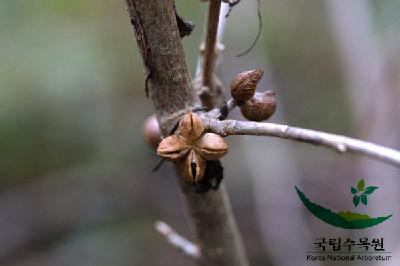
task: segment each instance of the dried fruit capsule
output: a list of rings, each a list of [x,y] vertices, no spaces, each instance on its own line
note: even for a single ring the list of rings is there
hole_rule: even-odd
[[[179,167],[181,173],[187,181],[188,181],[192,183],[196,183],[200,181],[204,176],[205,171],[206,167],[206,161],[197,154],[194,150],[190,150],[183,160],[178,162],[178,169]]]
[[[239,105],[244,102],[250,100],[253,95],[254,95],[257,85],[259,81],[262,77],[264,72],[260,69],[256,69],[258,70],[253,70],[242,72],[236,75],[231,84],[231,94],[233,98],[237,101]]]
[[[217,160],[226,154],[228,150],[228,145],[222,137],[213,133],[204,133],[204,125],[200,117],[196,114],[192,112],[187,112],[181,119],[176,133],[167,137],[160,142],[157,149],[157,154],[164,159],[176,162],[177,165],[185,179],[192,183],[198,183],[204,176],[207,164],[207,160]]]
[[[161,157],[165,159],[173,161],[177,161],[181,159],[188,153],[189,149],[189,147],[185,141],[181,138],[175,135],[171,135],[166,138],[163,139],[158,146],[157,150],[157,154]]]
[[[274,113],[276,109],[277,104],[276,97],[275,98],[276,93],[271,91],[267,91],[262,93],[255,93],[253,97],[248,101],[244,102],[241,106],[241,112],[244,117],[248,120],[253,121],[260,121],[265,120],[271,117]]]
[[[195,147],[194,148],[199,155],[203,158],[207,160],[217,160],[222,157],[227,153],[228,149],[228,145],[224,139],[220,136],[216,134],[212,133],[205,133],[197,142]]]
[[[142,130],[145,141],[149,146],[155,149],[157,147],[161,140],[161,134],[158,122],[154,114],[146,119],[143,125],[143,129]]]
[[[200,137],[204,131],[204,126],[199,116],[192,112],[188,112],[187,114],[183,116],[179,123],[179,135],[183,138],[190,143]]]

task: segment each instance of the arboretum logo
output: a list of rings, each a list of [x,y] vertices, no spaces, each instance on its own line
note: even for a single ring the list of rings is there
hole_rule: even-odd
[[[298,195],[304,205],[313,215],[326,223],[336,227],[347,229],[361,229],[371,227],[379,224],[389,219],[392,215],[383,216],[374,218],[366,214],[357,213],[348,211],[335,212],[329,209],[312,202],[299,188],[295,187]],[[350,190],[352,196],[352,200],[355,207],[359,206],[361,202],[364,205],[368,205],[369,197],[379,188],[375,186],[366,186],[365,182],[362,178],[357,184],[356,187],[351,187]]]

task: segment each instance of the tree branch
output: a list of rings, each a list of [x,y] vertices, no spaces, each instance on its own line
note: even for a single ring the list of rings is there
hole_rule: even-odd
[[[207,129],[222,136],[231,135],[245,135],[268,136],[294,140],[323,146],[341,153],[356,153],[365,155],[377,160],[378,160],[400,167],[400,152],[392,149],[381,146],[368,142],[333,134],[290,126],[271,123],[261,123],[246,121],[226,120],[222,121],[206,117],[202,117]]]
[[[179,118],[178,110],[182,113],[192,108],[194,104],[194,95],[188,70],[185,61],[185,56],[183,50],[175,16],[175,12],[172,1],[166,1],[126,0],[128,10],[134,30],[139,49],[147,72],[147,76],[149,95],[152,98],[163,135],[168,135],[169,130],[173,127]]]
[[[167,224],[161,221],[157,221],[155,224],[155,228],[159,233],[165,237],[168,242],[169,243],[175,248],[180,251],[184,254],[194,259],[198,259],[200,256],[200,251],[197,245],[194,244],[188,240],[181,236],[175,231]]]
[[[211,88],[213,85],[213,78],[215,67],[216,53],[217,33],[219,18],[221,4],[220,0],[211,0],[209,4],[207,28],[206,36],[205,41],[205,50],[203,66],[203,82],[204,86]]]
[[[149,94],[153,101],[162,134],[167,136],[182,114],[193,108],[198,99],[193,92],[189,73],[184,58],[184,54],[177,26],[172,0],[125,0],[134,29],[140,52],[143,59],[147,75]],[[195,192],[191,184],[179,176],[178,180],[183,193],[183,199],[186,204],[194,224],[194,228],[198,239],[198,244],[201,250],[201,257],[197,261],[199,265],[216,266],[244,266],[248,265],[242,242],[233,216],[228,197],[223,185],[218,190],[200,194]]]
[[[221,7],[221,0],[210,0],[209,4],[206,33],[204,44],[201,45],[201,55],[202,59],[201,70],[198,77],[196,75],[196,80],[195,89],[197,90],[203,106],[211,110],[216,104],[220,104],[221,97],[223,99],[222,85],[218,79],[216,78],[215,71],[217,56],[220,49],[222,49],[218,39],[218,29]]]
[[[240,235],[231,208],[229,198],[223,183],[218,190],[211,190],[203,194],[195,193],[192,186],[181,177],[179,180],[189,207],[188,209],[190,214],[193,218],[201,250],[201,260],[199,260],[199,265],[206,266],[249,266]]]

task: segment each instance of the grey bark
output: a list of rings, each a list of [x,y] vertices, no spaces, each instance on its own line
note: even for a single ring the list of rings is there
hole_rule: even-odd
[[[223,136],[232,135],[245,135],[268,136],[281,138],[318,145],[334,150],[340,153],[358,153],[380,161],[400,167],[400,152],[396,150],[392,149],[369,142],[343,136],[307,129],[272,123],[262,123],[247,121],[225,120],[221,121],[207,117],[203,117],[204,124],[207,130]]]

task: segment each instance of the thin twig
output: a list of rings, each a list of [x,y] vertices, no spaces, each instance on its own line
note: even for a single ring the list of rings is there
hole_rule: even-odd
[[[211,0],[209,4],[207,27],[205,42],[205,46],[203,68],[203,85],[208,87],[212,87],[214,82],[213,77],[214,73],[216,56],[216,52],[217,34],[221,3],[220,0]]]
[[[229,99],[231,100],[228,100],[226,104],[227,106],[227,111],[228,113],[232,111],[237,105],[237,102],[233,99]]]
[[[234,6],[235,6],[241,2],[241,0],[221,0],[221,2],[226,3],[229,5],[229,9],[225,16],[226,18],[229,17],[230,14]]]
[[[224,45],[222,43],[223,36],[225,28],[226,22],[226,18],[223,14],[227,11],[229,7],[228,4],[222,3],[221,4],[220,13],[218,26],[217,31],[217,35],[216,39],[217,43],[216,44],[216,55],[218,56],[219,53],[224,49]],[[204,53],[204,44],[202,44],[200,48],[201,52],[199,55],[196,66],[195,75],[196,79],[201,76],[202,76],[203,69]],[[208,25],[209,24],[205,25],[205,31],[207,31],[207,27]],[[217,59],[215,59],[214,63],[217,63]]]
[[[175,248],[184,254],[194,259],[198,259],[200,256],[200,251],[197,245],[194,244],[180,235],[175,231],[167,224],[166,223],[161,221],[157,221],[154,226],[155,226],[155,228],[159,233],[165,237],[169,244],[170,244]]]
[[[261,1],[259,0],[257,0],[258,4],[257,10],[258,22],[259,22],[257,35],[256,36],[251,45],[247,50],[235,56],[237,57],[241,57],[247,54],[254,48],[260,37],[261,36],[263,24],[262,25],[261,7]]]
[[[224,32],[227,19],[227,18],[224,14],[226,13],[229,8],[229,5],[221,2],[221,4],[219,20],[217,32],[217,51],[221,51],[219,50],[219,46],[223,47],[222,42]]]
[[[343,136],[307,129],[271,123],[262,123],[246,121],[226,120],[222,121],[205,117],[203,120],[207,129],[213,132],[224,136],[229,135],[246,135],[267,136],[276,137],[314,144],[323,146],[341,153],[356,153],[365,155],[371,158],[391,164],[400,168],[400,152],[395,150],[368,142]]]
[[[206,28],[205,29],[206,34],[204,42],[200,47],[201,52],[196,71],[196,77],[194,83],[194,87],[198,94],[203,105],[211,110],[214,106],[222,104],[224,96],[221,82],[219,80],[215,75],[215,71],[218,54],[223,50],[223,46],[221,43],[222,35],[225,23],[225,18],[222,14],[226,9],[227,4],[221,4],[220,0],[211,0],[209,5]],[[223,22],[220,25],[219,21]]]
[[[205,117],[206,116],[209,118],[218,119],[222,120],[226,118],[231,111],[237,106],[237,102],[233,99],[231,99],[226,102],[226,104],[221,108],[215,108],[210,111],[205,113]]]

